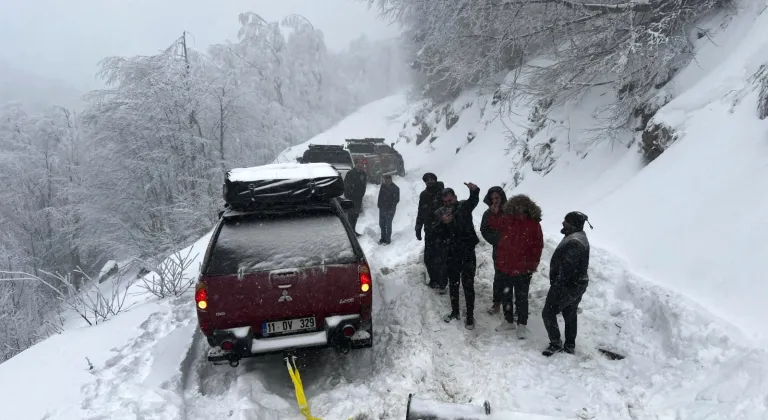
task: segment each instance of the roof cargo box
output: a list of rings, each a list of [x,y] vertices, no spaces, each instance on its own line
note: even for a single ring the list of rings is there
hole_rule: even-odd
[[[315,200],[327,200],[342,196],[344,192],[344,182],[339,172],[327,163],[281,163],[245,168],[234,168],[227,172],[223,188],[223,197],[226,203],[232,208],[246,208],[305,202]]]

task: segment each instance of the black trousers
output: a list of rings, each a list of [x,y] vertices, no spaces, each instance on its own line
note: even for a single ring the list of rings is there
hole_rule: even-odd
[[[466,311],[467,317],[473,317],[475,299],[474,280],[476,269],[476,257],[474,248],[455,248],[448,251],[446,265],[449,284],[449,289],[452,312],[459,313],[459,284],[463,286],[466,304]]]
[[[381,208],[379,210],[379,224],[381,232],[381,240],[387,242],[391,242],[392,230],[392,225],[394,217],[396,212],[396,208],[387,209]]]
[[[352,199],[355,205],[354,208],[347,211],[348,220],[355,231],[356,231],[356,226],[362,207],[362,198],[358,199]]]
[[[530,285],[533,273],[511,276],[499,271],[499,280],[501,292],[501,302],[505,320],[509,322],[514,322],[515,309],[516,307],[517,320],[518,324],[527,325],[529,306],[528,300]]]
[[[502,298],[502,282],[500,279],[500,274],[501,274],[498,270],[494,269],[494,274],[492,290],[492,303],[495,305],[500,305]]]
[[[439,238],[435,235],[426,234],[424,240],[425,240],[424,261],[429,279],[429,284],[437,284],[440,288],[444,288],[448,286],[448,279],[446,275],[446,265],[445,250]]]
[[[561,336],[557,320],[557,314],[562,313],[565,324],[565,347],[574,348],[577,334],[577,310],[588,285],[581,286],[574,288],[568,288],[558,285],[554,285],[549,289],[542,314],[543,323],[547,331],[550,342],[558,346],[562,346]]]

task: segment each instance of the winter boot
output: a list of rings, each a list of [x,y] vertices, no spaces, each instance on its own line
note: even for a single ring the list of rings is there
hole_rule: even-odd
[[[563,351],[563,348],[559,344],[551,343],[550,344],[542,353],[544,356],[549,357],[555,354]]]
[[[443,318],[444,322],[449,323],[453,320],[455,319],[457,320],[461,319],[460,313],[458,311],[456,312],[452,312]]]
[[[495,328],[495,331],[500,332],[515,330],[517,325],[513,322],[509,322],[505,320]]]
[[[500,310],[500,304],[496,303],[488,310],[488,313],[489,315],[493,315],[497,314]]]
[[[525,324],[522,324],[518,325],[517,333],[517,338],[521,340],[522,340],[526,338],[528,332],[527,327]]]
[[[466,318],[465,323],[465,328],[468,330],[474,330],[475,328],[475,324],[474,319],[472,315],[468,315]]]
[[[564,353],[573,354],[575,353],[575,344],[568,344],[566,343],[563,348]]]

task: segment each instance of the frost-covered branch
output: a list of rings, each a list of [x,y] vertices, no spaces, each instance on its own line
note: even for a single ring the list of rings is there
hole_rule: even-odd
[[[16,282],[33,281],[41,283],[50,289],[62,303],[64,308],[71,310],[78,315],[89,325],[95,325],[105,321],[123,310],[128,309],[125,305],[129,285],[122,285],[123,276],[119,274],[107,293],[87,274],[78,268],[73,273],[64,275],[45,272],[42,273],[62,286],[58,287],[53,286],[53,281],[46,281],[41,277],[22,272],[0,271],[0,275],[11,277],[6,278],[0,278],[0,282]],[[77,277],[81,277],[85,280],[80,288],[76,287],[72,279]]]
[[[190,274],[190,268],[196,260],[198,254],[191,256],[192,248],[190,248],[185,255],[179,251],[175,252],[158,264],[154,264],[147,262],[143,262],[149,267],[151,267],[152,272],[143,278],[140,287],[149,293],[159,298],[174,297],[179,297],[189,290],[197,278]]]

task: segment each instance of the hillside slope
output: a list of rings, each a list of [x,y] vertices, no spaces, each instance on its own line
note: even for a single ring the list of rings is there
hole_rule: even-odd
[[[527,130],[538,123],[533,108],[521,105],[507,113],[487,94],[468,92],[450,104],[426,106],[422,103],[407,104],[403,95],[373,103],[311,142],[343,144],[344,136],[386,136],[405,157],[406,169],[412,174],[434,171],[448,185],[463,193],[462,182],[473,181],[485,189],[493,185],[505,185],[508,193],[528,193],[544,207],[544,230],[556,235],[565,212],[576,209],[587,213],[596,229],[588,232],[595,244],[606,247],[624,259],[635,273],[688,296],[753,339],[768,339],[763,321],[767,316],[768,287],[760,282],[768,252],[768,224],[762,216],[768,211],[768,196],[759,191],[768,183],[767,122],[757,118],[757,88],[749,80],[768,55],[768,14],[748,7],[735,17],[721,15],[707,24],[711,38],[697,40],[698,57],[663,89],[672,99],[656,113],[650,124],[664,124],[677,134],[676,143],[645,167],[637,140],[628,147],[618,141],[595,142],[593,130],[598,127],[597,109],[611,102],[612,93],[596,89],[583,99],[552,110],[532,137]],[[290,159],[306,147],[302,144],[287,151],[280,159]],[[627,131],[622,137],[625,143],[634,135]],[[510,140],[529,137],[526,143]],[[378,111],[381,119],[369,118]],[[478,223],[482,212],[474,213]]]

